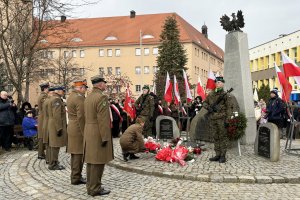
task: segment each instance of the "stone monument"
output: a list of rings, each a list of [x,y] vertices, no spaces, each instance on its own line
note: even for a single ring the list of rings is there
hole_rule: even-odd
[[[254,148],[255,152],[255,154],[266,158],[270,159],[270,161],[275,162],[279,160],[280,156],[280,137],[278,129],[276,125],[272,123],[265,123],[267,124],[263,124],[260,126],[256,136]]]
[[[230,23],[229,19],[223,16],[221,19],[221,23],[225,30],[231,31],[226,35],[225,45],[224,68],[224,78],[226,82],[225,89],[234,88],[233,94],[236,98],[238,102],[241,112],[245,113],[248,121],[247,126],[246,133],[243,139],[242,138],[242,143],[247,144],[254,144],[256,133],[256,123],[254,109],[254,103],[252,89],[252,83],[250,70],[250,66],[248,44],[247,34],[242,32],[239,28],[244,27],[243,16],[240,10],[238,13],[238,19],[234,18]]]
[[[171,117],[161,115],[157,117],[156,122],[156,131],[157,133],[156,138],[159,139],[174,139],[180,137],[180,131],[175,120]]]

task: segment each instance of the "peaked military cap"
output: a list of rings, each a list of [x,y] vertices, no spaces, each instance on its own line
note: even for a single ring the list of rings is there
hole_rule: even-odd
[[[92,84],[95,84],[101,82],[107,83],[104,78],[99,75],[97,75],[92,77],[91,76],[91,80]]]
[[[221,77],[216,77],[215,82],[221,81],[221,82],[225,83],[225,82],[224,78],[220,76]]]
[[[143,89],[142,87],[143,91],[145,89],[151,90],[150,89],[148,85],[144,85]]]
[[[39,86],[42,88],[50,87],[49,86],[49,82],[43,82],[45,83],[41,83]]]
[[[54,86],[54,90],[61,90],[65,91],[65,87],[60,85],[56,85],[58,86]]]
[[[50,86],[49,89],[49,91],[55,91],[55,86]]]
[[[86,86],[84,87],[88,88],[86,79],[81,79],[83,80],[79,79],[77,79],[73,81],[73,85],[74,87],[77,86]]]

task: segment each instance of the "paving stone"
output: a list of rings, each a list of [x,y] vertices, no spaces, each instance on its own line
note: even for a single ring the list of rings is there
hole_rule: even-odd
[[[222,175],[216,175],[218,174],[214,175],[211,175],[210,177],[210,181],[214,183],[222,183],[224,178],[223,177]]]
[[[234,183],[238,182],[238,177],[237,176],[229,175],[224,175],[224,177],[222,178],[224,178],[223,182],[228,183]]]
[[[272,178],[268,176],[255,176],[256,182],[257,183],[265,184],[270,183],[272,183]]]
[[[238,176],[238,179],[240,183],[255,183],[255,178],[253,176],[249,176],[241,175],[243,176]]]
[[[274,183],[285,183],[286,182],[284,177],[278,176],[271,176],[273,184]]]

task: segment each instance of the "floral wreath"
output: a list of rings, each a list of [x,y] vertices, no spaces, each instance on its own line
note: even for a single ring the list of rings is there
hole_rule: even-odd
[[[230,119],[226,120],[225,126],[227,130],[227,135],[230,141],[235,141],[241,138],[245,135],[245,131],[247,126],[247,119],[244,113],[238,112],[234,112]]]

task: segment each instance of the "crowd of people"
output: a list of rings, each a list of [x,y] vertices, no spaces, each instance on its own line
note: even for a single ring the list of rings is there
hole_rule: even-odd
[[[9,152],[12,145],[15,126],[22,126],[22,131],[25,138],[25,144],[29,150],[33,150],[37,142],[38,159],[44,159],[50,170],[62,170],[66,168],[59,163],[59,156],[60,148],[66,146],[66,150],[71,156],[71,170],[70,181],[72,185],[86,184],[87,192],[90,196],[106,195],[111,192],[101,186],[101,180],[106,163],[114,159],[113,150],[113,138],[121,137],[119,141],[123,152],[124,161],[138,159],[137,153],[145,151],[144,138],[150,136],[156,137],[156,118],[161,115],[170,116],[176,120],[181,130],[187,130],[187,118],[193,119],[202,108],[206,108],[211,133],[214,137],[214,144],[215,156],[208,160],[222,163],[226,162],[226,153],[229,141],[226,135],[226,121],[235,110],[231,94],[223,91],[225,80],[221,77],[216,77],[216,89],[211,91],[203,102],[199,95],[189,106],[185,103],[177,105],[173,102],[163,105],[161,100],[151,91],[148,86],[144,86],[142,95],[132,102],[135,118],[124,110],[125,100],[111,99],[105,94],[106,86],[106,80],[99,76],[93,76],[91,80],[93,87],[88,95],[86,95],[88,86],[86,80],[75,80],[72,84],[72,89],[67,100],[63,100],[65,93],[65,88],[61,86],[50,86],[48,82],[40,85],[41,93],[38,99],[38,104],[33,107],[27,102],[23,103],[19,111],[13,100],[2,90],[0,97],[0,140],[2,148]],[[277,125],[283,138],[283,128],[288,127],[289,120],[292,115],[296,121],[299,117],[298,106],[290,104],[288,109],[284,103],[278,96],[278,91],[275,89],[270,92],[270,99],[267,104],[262,100],[256,103],[256,113],[258,125],[262,123],[271,122]],[[83,163],[86,163],[86,180],[82,176]]]

